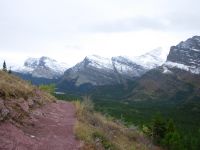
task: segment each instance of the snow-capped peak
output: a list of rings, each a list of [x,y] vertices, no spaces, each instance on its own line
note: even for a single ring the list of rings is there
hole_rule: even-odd
[[[167,55],[168,53],[161,48],[156,48],[158,49],[155,49],[147,53],[140,56],[135,57],[131,57],[127,56],[129,57],[126,56],[126,58],[132,61],[137,64],[142,66],[147,69],[152,69],[156,67],[161,66],[165,61],[167,57]]]
[[[157,48],[143,55],[135,57],[125,56],[120,56],[109,58],[102,57],[97,55],[90,55],[86,57],[85,56],[85,61],[86,61],[89,63],[87,64],[96,68],[103,69],[109,69],[113,70],[114,68],[121,72],[130,72],[130,70],[133,70],[137,68],[137,70],[142,70],[142,68],[146,70],[149,70],[157,67],[162,65],[165,61],[167,56],[167,53],[161,48]],[[143,72],[145,71],[140,71]]]
[[[16,72],[27,74],[31,74],[38,77],[45,77],[49,78],[51,76],[50,78],[54,78],[53,76],[55,75],[55,77],[59,76],[65,73],[63,72],[65,71],[69,68],[67,64],[65,63],[61,63],[56,61],[56,60],[46,57],[42,56],[44,57],[38,58],[29,58],[25,61],[23,66],[13,67],[13,70]],[[49,72],[49,75],[48,74]]]
[[[86,58],[84,59],[89,60],[91,66],[93,66],[97,68],[106,68],[111,69],[112,67],[112,62],[111,58],[107,58],[96,55],[88,55],[90,56],[86,56]]]
[[[64,70],[69,67],[68,66],[66,63],[61,63],[56,61],[56,60],[46,57],[42,56],[44,57],[38,58],[29,58],[25,61],[24,66],[32,68],[43,67],[47,67],[53,70],[62,71],[64,68]]]

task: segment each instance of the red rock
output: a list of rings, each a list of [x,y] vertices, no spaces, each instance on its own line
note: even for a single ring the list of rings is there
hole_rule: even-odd
[[[19,103],[19,105],[23,111],[27,112],[28,114],[29,110],[29,106],[27,101],[23,101],[25,102]]]
[[[34,104],[33,100],[29,98],[27,101],[28,101],[29,108],[30,106],[31,108]]]

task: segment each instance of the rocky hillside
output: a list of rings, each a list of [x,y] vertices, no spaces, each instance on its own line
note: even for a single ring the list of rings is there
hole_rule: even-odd
[[[46,103],[51,102],[55,100],[54,97],[53,97],[46,93],[42,91],[41,91],[36,87],[35,87],[13,75],[0,71],[0,121],[10,120],[15,122],[22,123],[24,118],[28,117],[31,110],[40,106]]]

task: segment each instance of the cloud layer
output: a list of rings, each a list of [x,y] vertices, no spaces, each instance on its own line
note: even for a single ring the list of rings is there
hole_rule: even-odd
[[[172,45],[191,36],[200,34],[200,0],[161,0],[112,0],[53,0],[0,0],[0,48],[1,56],[0,60],[16,58],[17,62],[29,56],[37,57],[44,55],[56,58],[70,63],[74,63],[78,61],[88,54],[99,54],[104,56],[117,55],[137,55],[145,52],[157,47],[163,47],[167,49]]]

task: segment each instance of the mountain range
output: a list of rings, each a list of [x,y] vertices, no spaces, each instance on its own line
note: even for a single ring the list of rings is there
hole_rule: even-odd
[[[137,57],[118,56],[110,58],[106,58],[96,55],[86,56],[83,61],[79,62],[74,67],[69,68],[67,64],[59,62],[53,59],[47,57],[35,58],[28,58],[24,63],[23,67],[13,67],[13,71],[17,74],[26,79],[35,81],[36,79],[41,80],[55,80],[59,79],[66,82],[71,82],[72,80],[77,87],[83,84],[90,84],[95,86],[97,85],[116,84],[123,83],[126,79],[133,80],[142,75],[149,70],[157,67],[163,64],[167,56],[163,57],[163,52],[161,48],[159,48]]]

